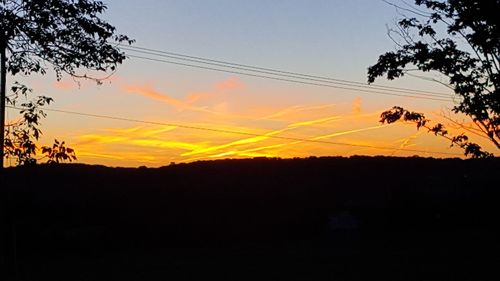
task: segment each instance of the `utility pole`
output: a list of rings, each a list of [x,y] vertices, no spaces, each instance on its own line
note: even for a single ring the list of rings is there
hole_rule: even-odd
[[[0,107],[0,185],[1,183],[0,192],[1,196],[0,197],[0,228],[0,268],[1,272],[0,275],[2,278],[6,277],[10,280],[11,276],[10,272],[12,263],[10,252],[11,248],[10,233],[10,221],[8,213],[8,193],[6,190],[4,179],[4,145],[5,123],[5,114],[6,84],[6,45],[5,33],[0,29]]]
[[[0,66],[0,126],[0,174],[4,173],[3,172],[4,166],[4,154],[5,120],[5,114],[6,110],[5,106],[6,94],[6,76],[7,72],[6,65],[6,51],[7,43],[4,34],[0,34],[0,50],[1,59]]]

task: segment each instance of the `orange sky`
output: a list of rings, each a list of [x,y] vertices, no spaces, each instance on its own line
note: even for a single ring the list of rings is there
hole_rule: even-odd
[[[378,122],[380,113],[396,105],[424,113],[430,120],[451,123],[440,115],[449,113],[453,103],[300,84],[186,67],[130,58],[100,87],[88,81],[77,82],[67,77],[57,83],[50,70],[46,76],[10,77],[8,82],[21,81],[33,88],[36,95],[48,95],[56,100],[50,108],[148,121],[155,124],[106,119],[52,112],[42,122],[41,144],[51,144],[54,138],[65,140],[68,146],[75,148],[79,162],[115,166],[157,166],[207,159],[254,157],[287,157],[373,155],[461,157],[462,150],[450,147],[449,141],[415,129],[413,124],[382,125]],[[195,6],[189,1],[150,1],[146,6],[140,1],[126,0],[127,5],[122,1],[111,0],[106,18],[122,32],[137,40],[137,45],[146,47],[233,62],[308,74],[365,82],[367,69],[381,53],[394,49],[394,42],[387,37],[386,26],[394,21],[397,11],[382,1],[318,1],[314,6],[305,1],[272,1],[265,5],[259,1],[198,1]],[[378,84],[451,94],[450,90],[437,83],[411,77],[393,81],[377,80]],[[496,150],[480,136],[471,136],[491,152]],[[8,109],[7,119],[16,119],[18,112]],[[451,133],[461,133],[462,129],[449,126]],[[469,122],[461,117],[453,116],[460,121]]]
[[[260,94],[258,98],[252,99],[253,86],[244,78],[228,75],[223,79],[216,80],[194,91],[178,92],[168,90],[168,83],[150,81],[142,84],[116,75],[111,83],[100,86],[89,83],[76,84],[69,79],[53,84],[45,82],[48,88],[53,90],[57,100],[62,99],[68,103],[61,106],[56,104],[53,108],[62,108],[73,111],[101,114],[155,122],[161,124],[148,124],[104,119],[51,112],[43,124],[44,134],[42,142],[48,143],[54,138],[63,139],[76,150],[79,162],[115,166],[137,166],[144,165],[153,167],[182,162],[211,159],[257,157],[284,157],[372,155],[460,157],[462,152],[456,148],[450,148],[447,140],[436,137],[423,131],[417,131],[412,124],[400,124],[384,125],[378,122],[380,113],[394,104],[389,102],[382,106],[377,104],[375,96],[364,97],[350,93],[338,98],[329,98],[327,102],[293,103],[286,100],[269,103],[262,96],[283,95],[279,92]],[[440,108],[427,105],[425,111],[431,120],[446,120],[440,117]],[[419,102],[409,98],[397,98],[392,102],[409,107]],[[106,109],[109,103],[116,104],[115,113],[109,113]],[[80,98],[95,105],[88,106],[73,100]],[[302,90],[311,90],[305,86]],[[313,89],[321,92],[325,89]],[[38,85],[43,89],[44,83]]]

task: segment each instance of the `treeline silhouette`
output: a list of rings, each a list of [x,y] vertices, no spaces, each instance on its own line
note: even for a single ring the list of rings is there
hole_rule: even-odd
[[[25,267],[20,272],[34,272],[43,279],[42,269],[35,270],[37,262],[47,271],[44,261],[66,256],[93,257],[114,253],[174,253],[175,258],[195,267],[234,262],[234,253],[217,254],[217,259],[195,259],[201,249],[246,249],[245,262],[255,263],[274,260],[276,264],[267,269],[293,264],[318,272],[327,271],[350,260],[352,269],[370,265],[381,270],[380,258],[384,256],[400,264],[399,255],[406,257],[406,269],[422,262],[432,264],[430,272],[463,276],[463,269],[476,278],[478,273],[471,264],[492,264],[494,260],[482,260],[487,252],[500,250],[495,238],[500,204],[497,172],[500,165],[499,158],[476,160],[353,156],[349,158],[335,157],[315,157],[300,159],[260,159],[204,161],[187,164],[175,164],[158,168],[116,168],[75,164],[11,168],[6,170],[2,198],[8,198],[9,213],[15,223],[18,258]],[[441,280],[442,275],[437,274],[425,280]],[[304,255],[314,259],[307,262],[296,257]],[[360,263],[352,261],[353,255],[366,260]],[[186,258],[186,248],[197,253]],[[418,270],[408,280],[419,280]],[[474,261],[461,258],[465,256],[476,256]],[[233,264],[235,272],[243,270]],[[428,273],[423,265],[419,270]],[[255,272],[255,278],[263,277]]]

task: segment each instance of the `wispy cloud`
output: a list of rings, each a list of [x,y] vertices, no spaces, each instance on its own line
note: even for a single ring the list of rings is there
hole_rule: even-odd
[[[79,149],[78,152],[78,157],[82,157],[99,158],[103,158],[115,160],[122,160],[126,159],[124,157],[115,155],[100,153],[89,152],[84,150]]]
[[[414,140],[415,141],[422,133],[422,131],[418,131],[414,134],[413,134],[406,138],[401,139],[395,142],[401,142],[400,144],[400,148],[405,148],[413,146],[415,146]]]
[[[288,125],[287,127],[290,128],[295,128],[307,126],[314,126],[312,125],[327,123],[333,121],[337,121],[343,118],[339,116],[330,116],[332,117],[327,117],[318,119],[305,121],[293,123]]]
[[[173,98],[163,93],[161,93],[150,86],[139,86],[129,85],[125,86],[125,90],[130,93],[138,94],[152,99],[158,101],[165,103],[174,107],[179,110],[191,109],[192,110],[200,110],[197,108],[191,107],[191,105],[179,99]]]
[[[238,78],[234,77],[215,83],[214,88],[218,91],[238,90],[244,89],[245,88],[245,84]]]
[[[304,121],[290,124],[283,128],[264,133],[258,136],[250,137],[241,139],[220,145],[216,145],[184,153],[180,156],[190,156],[200,154],[214,153],[215,152],[232,147],[245,145],[254,144],[267,140],[274,136],[278,135],[284,132],[297,129],[302,127],[306,127],[313,126],[316,124],[327,123],[327,122],[336,121],[342,118],[338,116],[333,116],[317,119]]]
[[[298,112],[311,111],[319,111],[317,110],[332,108],[336,106],[336,104],[329,104],[325,105],[321,105],[305,106],[298,105],[292,106],[282,109],[279,110],[275,112],[264,116],[257,119],[255,120],[271,120],[286,116],[292,115],[296,115]]]
[[[380,125],[379,126],[375,126],[350,130],[341,131],[325,135],[318,136],[290,142],[267,145],[246,149],[233,149],[228,151],[224,151],[217,154],[211,154],[211,155],[186,159],[186,161],[193,161],[203,159],[207,157],[210,158],[239,157],[258,157],[262,156],[269,157],[278,157],[276,156],[287,157],[277,149],[293,146],[311,141],[330,139],[336,137],[353,134],[360,132],[372,130],[379,129],[386,126]],[[211,152],[225,148],[233,146],[235,142],[229,144],[216,147],[214,147],[215,149],[206,152]],[[329,144],[312,144],[315,145],[324,147]],[[187,153],[182,156],[194,155],[192,153]]]
[[[353,102],[352,108],[352,112],[355,114],[360,114],[361,112],[361,101],[362,103],[361,97],[356,97]]]
[[[269,132],[262,135],[253,137],[245,138],[234,141],[220,145],[216,145],[203,148],[197,149],[181,154],[183,157],[195,155],[200,154],[205,154],[215,152],[224,149],[236,146],[253,144],[259,142],[269,139],[270,136],[276,135],[284,131],[284,129],[278,130]]]
[[[167,126],[137,126],[128,128],[113,128],[101,130],[97,133],[81,135],[76,145],[78,157],[103,159],[125,161],[163,164],[168,161],[183,151],[190,151],[199,149],[205,145],[194,142],[179,140],[171,135],[172,131],[177,127]],[[164,151],[170,150],[168,156]]]
[[[376,126],[373,126],[364,128],[349,130],[342,131],[324,135],[311,138],[311,140],[322,140],[340,136],[350,134],[366,131],[370,130],[379,129],[386,126],[387,125],[380,125]]]
[[[140,85],[126,84],[121,87],[125,92],[142,96],[168,105],[179,111],[189,111],[208,114],[213,116],[225,118],[226,120],[237,119],[246,119],[250,120],[254,117],[248,116],[243,116],[239,114],[234,114],[229,111],[230,106],[227,101],[221,102],[219,97],[224,94],[237,89],[244,89],[244,84],[239,79],[233,78],[217,82],[212,85],[208,91],[200,91],[187,93],[184,98],[176,98],[162,91],[157,90],[154,84]]]
[[[107,135],[103,134],[84,134],[79,137],[80,141],[76,144],[79,146],[87,145],[92,144],[106,144],[123,142],[128,140],[128,138],[127,137]]]
[[[129,145],[130,144],[141,146],[151,147],[168,148],[172,148],[186,150],[193,150],[200,149],[200,145],[195,144],[186,142],[174,141],[157,140],[153,139],[133,139],[128,141]]]

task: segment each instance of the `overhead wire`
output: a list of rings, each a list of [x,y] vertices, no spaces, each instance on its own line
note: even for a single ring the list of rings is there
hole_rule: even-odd
[[[225,67],[232,67],[234,68],[248,71],[259,72],[267,74],[276,75],[320,82],[330,83],[363,88],[385,90],[389,90],[402,93],[407,93],[438,97],[451,98],[450,94],[436,92],[430,91],[396,87],[378,85],[376,84],[369,84],[361,82],[313,75],[267,68],[253,66],[249,65],[233,63],[224,61],[209,59],[201,57],[180,54],[171,52],[156,50],[148,48],[122,45],[121,47],[125,50],[146,54],[170,58],[188,61]]]
[[[363,82],[347,80],[315,75],[313,75],[270,68],[259,67],[250,65],[235,63],[196,56],[187,55],[173,52],[165,51],[142,47],[119,44],[121,48],[127,51],[131,51],[146,54],[176,59],[189,61],[226,67],[237,67],[242,70],[250,71],[295,78],[300,79],[344,85],[366,88],[370,89],[389,90],[404,93],[419,94],[437,97],[450,98],[451,94],[430,91],[380,85],[363,83]]]
[[[396,150],[417,153],[430,153],[454,156],[462,156],[459,154],[448,152],[428,151],[415,149],[399,148],[379,146],[338,142],[327,141],[295,137],[281,136],[261,134],[239,131],[223,129],[217,129],[198,126],[184,125],[175,123],[159,122],[113,116],[109,115],[96,114],[81,112],[58,109],[51,109],[45,108],[44,111],[62,113],[96,118],[130,122],[163,126],[175,127],[187,129],[200,130],[221,133],[234,134],[255,137],[268,137],[266,138],[296,141],[325,144],[334,145],[376,149],[385,150]],[[24,109],[23,107],[13,106],[5,106],[8,108],[20,110]]]
[[[229,66],[221,64],[202,61],[192,59],[184,58],[178,58],[174,56],[164,55],[158,55],[156,56],[165,57],[185,61],[199,63],[221,67],[253,72],[257,73],[261,73],[267,75],[274,75],[280,77],[299,79],[307,81],[326,83],[335,85],[339,85],[353,87],[357,89],[370,89],[369,92],[374,92],[381,93],[378,91],[372,91],[371,88],[376,90],[379,88],[372,88],[364,86],[357,85],[353,85],[349,83],[338,82],[334,82],[326,80],[321,79],[305,78],[299,76],[284,74],[277,74],[272,72],[266,71],[259,71],[251,69],[241,67],[233,66]],[[415,93],[411,93],[406,91],[398,90],[389,90],[392,92],[406,93],[405,97],[406,96],[416,96],[414,95],[429,97],[446,98],[435,94]],[[152,52],[147,52],[132,50],[131,51],[149,55],[156,55]],[[451,96],[447,96],[447,98],[451,98]],[[385,89],[379,89],[385,91]]]
[[[264,75],[243,72],[216,68],[197,65],[178,62],[167,60],[148,57],[133,55],[128,55],[129,57],[158,62],[171,64],[214,71],[221,72],[229,73],[248,76],[254,77],[294,83],[309,85],[332,88],[359,92],[377,94],[393,96],[404,97],[429,100],[451,102],[451,99],[448,99],[436,97],[437,98],[432,97],[413,95],[401,94],[369,90],[355,88],[344,86],[338,86],[327,84],[317,83],[304,81],[294,80],[286,78],[275,77]]]

